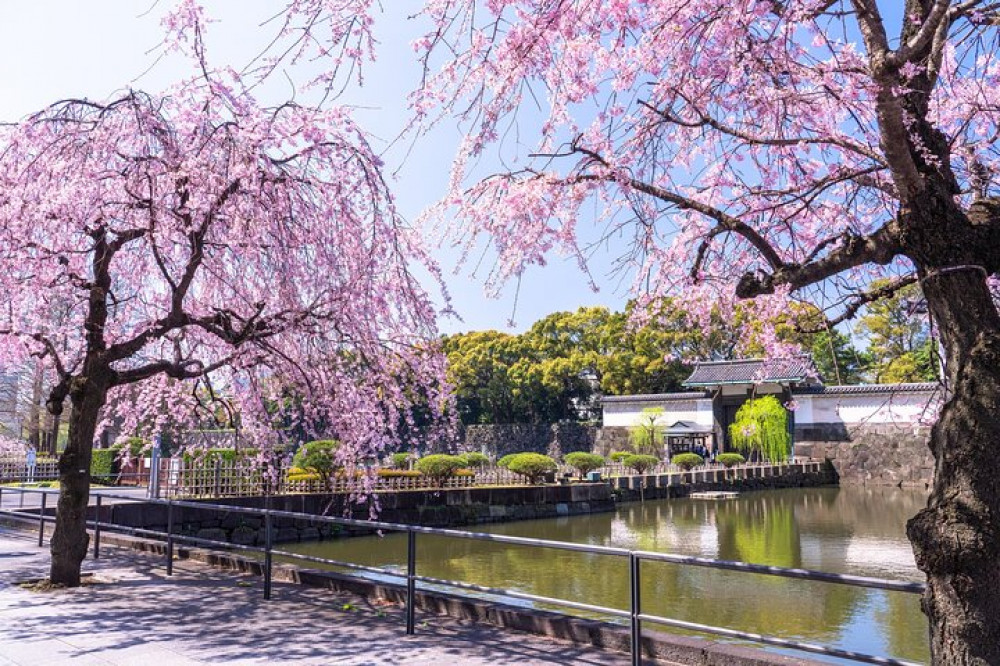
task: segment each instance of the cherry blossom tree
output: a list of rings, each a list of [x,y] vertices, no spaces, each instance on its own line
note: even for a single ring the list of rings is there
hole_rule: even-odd
[[[937,472],[929,505],[907,524],[919,568],[928,576],[924,603],[935,664],[1000,664],[1000,457],[1000,316],[989,289],[1000,267],[1000,199],[997,194],[1000,73],[998,4],[982,0],[905,0],[902,4],[872,0],[613,0],[428,0],[426,11],[434,26],[421,43],[428,79],[414,97],[415,110],[429,124],[452,112],[469,130],[457,156],[450,193],[437,211],[453,221],[453,236],[473,247],[485,235],[497,252],[501,278],[514,277],[555,250],[581,257],[586,249],[580,222],[597,218],[606,236],[627,238],[637,285],[653,295],[680,294],[698,308],[752,298],[763,313],[784,311],[792,297],[817,302],[835,325],[907,285],[920,284],[946,358],[946,401],[930,437]],[[476,164],[495,145],[513,168],[483,177]],[[528,148],[513,144],[529,135]]]
[[[936,664],[1000,664],[1000,487],[995,442],[1000,440],[1000,320],[994,298],[1000,266],[1000,204],[996,183],[1000,66],[997,53],[1000,7],[983,0],[427,0],[424,14],[432,28],[416,45],[426,65],[426,78],[412,100],[417,122],[425,127],[454,114],[469,129],[455,161],[450,191],[436,211],[452,237],[471,251],[485,236],[497,252],[495,279],[502,283],[559,251],[584,261],[588,241],[580,222],[595,218],[602,227],[597,241],[626,241],[622,264],[635,271],[637,292],[650,298],[679,295],[707,322],[713,309],[724,317],[735,299],[752,299],[759,320],[788,311],[788,299],[810,300],[823,308],[832,326],[908,285],[920,284],[945,356],[945,403],[930,438],[938,469],[929,505],[907,525],[918,564],[929,580],[923,606],[929,619],[931,650]],[[371,54],[371,3],[351,0],[290,0],[280,14],[274,46],[251,76],[266,76],[284,62],[328,56],[327,85],[341,73],[345,57]],[[200,9],[194,0],[183,0],[168,27],[179,35],[199,35]],[[479,170],[493,146],[511,168],[485,177]]]
[[[126,434],[154,434],[168,423],[186,423],[212,395],[222,395],[238,409],[244,430],[267,446],[275,425],[295,423],[297,432],[334,435],[342,442],[338,454],[346,466],[400,442],[399,425],[410,417],[418,385],[421,407],[438,416],[444,407],[442,362],[424,343],[435,333],[433,304],[409,272],[415,263],[434,268],[414,234],[398,216],[365,136],[342,109],[315,110],[290,104],[268,109],[214,81],[185,85],[160,98],[133,91],[104,104],[81,100],[60,101],[0,133],[0,284],[6,298],[0,317],[0,361],[41,359],[58,378],[45,403],[53,415],[70,405],[68,444],[59,461],[61,487],[52,550],[51,581],[75,587],[88,543],[85,524],[92,445],[99,430],[112,422]],[[396,380],[403,373],[412,381],[408,388]]]

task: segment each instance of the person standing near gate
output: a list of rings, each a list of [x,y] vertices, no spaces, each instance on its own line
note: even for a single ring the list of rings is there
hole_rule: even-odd
[[[26,455],[26,468],[27,475],[26,481],[29,483],[33,483],[35,479],[36,466],[37,462],[37,454],[35,448],[29,444]]]

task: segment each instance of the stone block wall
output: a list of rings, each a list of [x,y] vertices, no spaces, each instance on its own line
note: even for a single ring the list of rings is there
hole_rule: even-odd
[[[594,442],[593,452],[607,457],[612,451],[629,450],[629,428],[622,426],[610,426],[600,428]]]
[[[930,433],[929,428],[898,424],[864,424],[848,426],[832,424],[812,424],[806,429],[796,428],[795,447],[796,456],[830,460],[842,483],[925,488],[933,482],[934,462],[928,445]]]
[[[597,426],[574,422],[560,422],[552,424],[507,424],[471,425],[464,428],[464,448],[474,451],[480,451],[492,456],[501,457],[510,453],[531,452],[546,454],[558,459],[564,454],[574,451],[591,451],[599,429]]]
[[[575,515],[614,510],[614,501],[610,486],[604,482],[554,486],[492,487],[379,493],[379,521],[433,527],[456,527],[486,523]],[[236,544],[262,546],[266,541],[263,514],[194,507],[201,502],[193,501],[173,506],[171,519],[174,534]],[[277,511],[367,520],[369,516],[368,506],[354,504],[348,494],[305,494],[265,497],[232,498],[208,500],[203,503],[255,509],[268,508]],[[348,526],[279,515],[272,518],[272,538],[274,543],[306,541],[346,534],[373,532],[373,528],[364,526]],[[102,506],[101,520],[119,526],[165,532],[168,524],[168,507],[162,504],[137,502]],[[88,518],[93,519],[95,507],[90,507]]]

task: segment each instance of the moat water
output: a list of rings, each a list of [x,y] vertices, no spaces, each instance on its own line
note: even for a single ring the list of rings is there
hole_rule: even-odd
[[[828,487],[751,492],[726,500],[672,499],[625,505],[611,513],[475,526],[471,530],[557,540],[906,580],[922,580],[905,534],[905,522],[925,505],[925,493],[895,489],[846,487]],[[928,661],[926,626],[916,595],[644,561],[642,580],[643,611],[661,616],[918,661]],[[627,562],[622,558],[440,537],[418,535],[418,574],[623,609],[629,604]],[[389,534],[312,543],[282,545],[283,550],[405,571],[406,536]]]

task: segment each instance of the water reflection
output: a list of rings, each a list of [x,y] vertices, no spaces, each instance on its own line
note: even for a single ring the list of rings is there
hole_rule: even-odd
[[[925,504],[922,493],[894,489],[820,488],[751,492],[729,500],[664,500],[626,506],[613,513],[475,527],[480,531],[760,563],[893,578],[919,579],[904,531],[905,522]],[[916,596],[756,575],[650,562],[643,563],[643,610],[654,614],[916,660],[927,660],[925,625]],[[420,535],[418,539],[418,570],[422,574],[625,609],[628,604],[627,564],[620,558]],[[400,534],[299,545],[293,550],[371,565],[404,567],[405,540]]]

